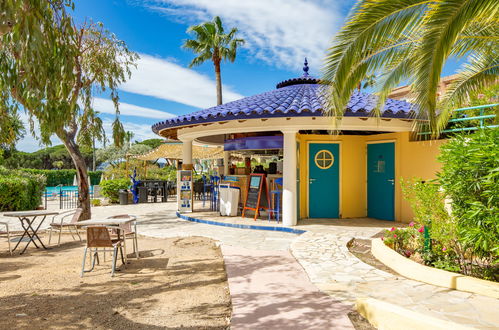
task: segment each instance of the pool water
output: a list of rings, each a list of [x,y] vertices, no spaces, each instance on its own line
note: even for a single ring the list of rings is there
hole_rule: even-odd
[[[45,190],[46,193],[48,194],[59,193],[59,191],[78,191],[78,186],[47,186]],[[93,191],[93,186],[90,186],[90,193],[94,192]]]

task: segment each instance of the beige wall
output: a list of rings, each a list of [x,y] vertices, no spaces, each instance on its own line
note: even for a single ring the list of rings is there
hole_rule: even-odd
[[[300,171],[300,218],[308,218],[308,143],[315,142],[336,142],[340,144],[340,217],[345,218],[365,217],[367,213],[367,170],[366,165],[367,143],[389,141],[395,142],[395,220],[405,222],[411,222],[412,212],[407,202],[403,200],[400,184],[400,178],[407,179],[417,177],[426,180],[434,178],[441,165],[436,160],[439,150],[439,146],[445,141],[409,142],[409,132],[361,136],[342,135],[338,136],[328,135],[299,135],[300,149],[299,161]]]

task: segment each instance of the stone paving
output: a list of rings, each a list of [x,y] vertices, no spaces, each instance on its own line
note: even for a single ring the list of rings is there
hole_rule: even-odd
[[[394,223],[375,222],[365,219],[353,219],[351,220],[334,220],[336,225],[327,226],[322,224],[317,224],[306,226],[296,226],[301,229],[308,227],[310,231],[299,236],[291,245],[291,252],[304,268],[312,281],[320,290],[345,303],[353,304],[357,298],[370,297],[404,307],[408,309],[460,324],[482,329],[499,329],[499,300],[470,293],[447,289],[404,278],[377,269],[361,261],[348,251],[346,244],[353,238],[369,238],[384,228],[391,227]],[[344,226],[347,222],[351,226]]]
[[[126,213],[137,215],[139,220],[138,229],[140,234],[156,237],[197,236],[206,236],[220,241],[222,245],[265,251],[290,251],[305,270],[311,281],[322,291],[330,295],[335,299],[351,306],[358,297],[370,297],[382,300],[439,318],[482,329],[499,329],[499,300],[474,294],[447,289],[411,280],[384,272],[362,262],[348,251],[346,244],[352,238],[369,238],[384,228],[391,227],[395,223],[364,219],[322,220],[303,220],[295,228],[308,231],[301,235],[279,232],[230,228],[189,222],[175,217],[176,202],[145,204],[123,206],[117,205],[93,208],[93,217],[97,218]],[[8,218],[0,216],[0,220],[9,222],[13,230],[20,229],[19,221],[15,218]],[[255,222],[248,219],[237,219],[237,221]],[[42,228],[47,227],[51,219],[47,220]]]

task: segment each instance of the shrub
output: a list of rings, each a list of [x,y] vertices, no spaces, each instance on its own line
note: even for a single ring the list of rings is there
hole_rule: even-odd
[[[128,189],[130,185],[130,180],[126,179],[116,179],[112,180],[103,180],[100,184],[102,195],[106,197],[113,203],[117,203],[119,200],[119,190],[122,189]]]
[[[465,248],[470,250],[471,254],[482,259],[480,263],[493,264],[498,264],[499,254],[499,129],[484,129],[470,135],[457,135],[441,148],[439,159],[443,164],[442,170],[438,175],[438,179],[444,191],[452,199],[452,215],[457,221],[458,238]]]
[[[101,206],[101,200],[99,199],[92,199],[91,202],[92,206]]]
[[[72,169],[52,170],[28,169],[21,169],[21,171],[34,174],[44,175],[46,178],[46,186],[68,185],[73,185],[74,177],[76,174],[76,170]],[[91,185],[98,185],[103,171],[94,171],[96,172],[89,171],[88,173]]]
[[[38,175],[15,170],[7,170],[0,167],[0,211],[9,211],[32,210],[37,208],[41,203],[41,199],[45,186],[45,177]]]

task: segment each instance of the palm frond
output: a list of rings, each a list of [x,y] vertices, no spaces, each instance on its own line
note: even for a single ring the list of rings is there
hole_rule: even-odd
[[[499,55],[494,49],[484,54],[474,54],[469,57],[469,62],[464,64],[458,73],[458,78],[450,84],[443,97],[442,102],[442,108],[437,121],[437,132],[444,129],[450,117],[452,109],[459,108],[467,103],[472,95],[476,95],[479,91],[491,85],[499,83]]]
[[[487,0],[447,0],[443,2],[434,3],[425,20],[425,31],[423,35],[423,39],[417,59],[417,66],[414,87],[417,95],[416,102],[421,109],[426,109],[432,131],[438,131],[436,119],[437,92],[441,73],[444,65],[447,59],[452,53],[452,48],[455,43],[459,39],[460,33],[466,29],[476,17],[492,17],[496,15],[498,10],[497,1]]]

